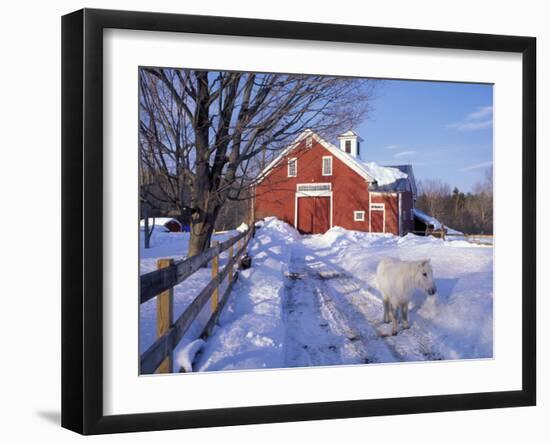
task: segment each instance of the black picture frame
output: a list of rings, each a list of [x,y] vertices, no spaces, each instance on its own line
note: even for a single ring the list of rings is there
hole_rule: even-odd
[[[83,434],[93,434],[294,421],[525,406],[536,405],[536,38],[525,37],[356,26],[172,14],[83,9],[64,16],[62,20],[62,426]],[[522,308],[522,389],[517,391],[468,393],[464,394],[263,406],[106,416],[103,411],[103,301],[102,297],[103,237],[103,173],[102,120],[103,30],[108,28],[307,40],[508,52],[522,54],[523,75],[522,122],[522,190],[523,194],[522,223],[523,281]]]

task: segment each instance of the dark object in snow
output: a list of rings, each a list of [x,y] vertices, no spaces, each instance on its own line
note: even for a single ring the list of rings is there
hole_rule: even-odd
[[[251,263],[252,259],[246,252],[240,262],[239,269],[244,270],[248,269],[251,267]]]
[[[305,274],[303,274],[295,272],[285,272],[284,275],[287,279],[293,280],[297,280],[301,279],[305,277]]]
[[[316,277],[322,280],[327,280],[336,278],[340,278],[342,275],[342,274],[335,271],[321,271],[316,274]]]

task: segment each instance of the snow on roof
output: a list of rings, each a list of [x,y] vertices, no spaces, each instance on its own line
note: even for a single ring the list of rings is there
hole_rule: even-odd
[[[352,130],[350,130],[338,136],[337,138],[340,139],[354,137],[356,137],[358,140],[363,141],[363,140],[357,133]]]
[[[403,165],[388,165],[388,167],[400,169],[399,170],[404,173],[407,174],[408,178],[406,181],[409,184],[410,188],[405,190],[410,190],[412,193],[414,198],[418,197],[417,196],[417,192],[416,181],[414,176],[413,169],[411,164],[405,164]]]
[[[395,182],[401,179],[405,179],[409,176],[397,168],[393,167],[388,167],[379,165],[373,162],[363,162],[359,160],[353,159],[358,162],[368,175],[372,177],[376,181],[379,186],[385,186]]]
[[[414,207],[413,211],[414,215],[426,224],[430,225],[435,229],[442,229],[442,224],[435,218],[426,214],[420,210]]]
[[[160,226],[164,226],[166,223],[170,222],[174,222],[181,226],[181,224],[178,220],[174,218],[164,217],[149,217],[149,225],[153,225],[153,223],[156,225]],[[143,219],[141,220],[140,221],[140,227],[144,227],[145,225],[145,220]]]

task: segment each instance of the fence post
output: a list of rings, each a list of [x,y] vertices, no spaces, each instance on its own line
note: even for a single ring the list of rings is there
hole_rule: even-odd
[[[157,295],[157,338],[165,334],[173,324],[173,287]],[[173,358],[171,353],[161,364],[157,369],[157,373],[172,373],[172,362]],[[158,269],[164,268],[173,265],[173,259],[159,259],[157,262]]]
[[[211,305],[211,310],[213,313],[216,311],[219,301],[219,284],[217,284],[212,294]],[[212,260],[212,269],[211,273],[212,279],[217,279],[218,275],[219,267],[219,254],[216,254]],[[212,247],[217,247],[219,243],[218,241],[213,241]]]
[[[233,279],[233,270],[234,272],[233,265],[232,264],[231,268],[228,273],[228,284],[232,284],[231,283]],[[231,245],[229,249],[228,256],[228,265],[231,261],[233,256],[233,245]]]

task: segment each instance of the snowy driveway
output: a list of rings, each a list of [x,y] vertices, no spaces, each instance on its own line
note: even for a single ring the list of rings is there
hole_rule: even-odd
[[[316,243],[317,238],[311,236],[293,247],[288,272],[284,276],[290,280],[286,285],[285,302],[283,309],[286,327],[285,360],[287,367],[320,366],[342,364],[373,363],[418,360],[439,360],[444,357],[439,354],[435,345],[437,338],[432,334],[430,326],[421,318],[417,316],[408,330],[402,331],[395,337],[389,336],[390,326],[382,323],[383,310],[380,294],[375,289],[321,255],[324,249]]]
[[[349,304],[346,299],[354,293],[360,294],[364,297],[363,284],[343,270],[318,257],[314,248],[306,246],[303,242],[293,246],[288,269],[284,275],[286,279],[283,306],[283,318],[286,326],[285,347],[285,367],[321,366],[343,364],[369,363],[373,361],[371,339],[378,339],[376,332],[370,324],[359,306]],[[389,351],[384,354],[388,362],[394,360]]]
[[[253,268],[242,272],[217,327],[195,362],[194,371],[295,367],[492,357],[493,318],[493,251],[492,247],[471,245],[464,242],[448,242],[430,237],[377,235],[335,228],[322,235],[302,237],[291,227],[275,219],[268,219],[257,235],[249,251],[253,258]],[[379,260],[387,256],[408,260],[431,258],[438,291],[437,296],[429,297],[420,292],[416,293],[410,307],[411,328],[386,338],[390,326],[382,323],[382,300],[375,283],[375,269]]]

